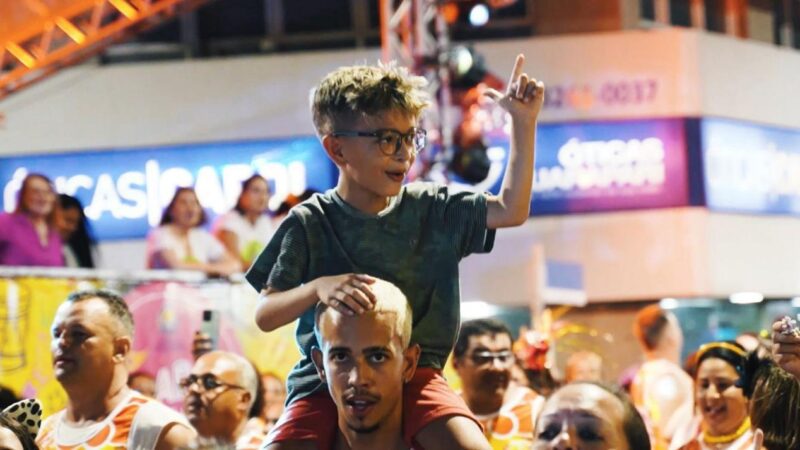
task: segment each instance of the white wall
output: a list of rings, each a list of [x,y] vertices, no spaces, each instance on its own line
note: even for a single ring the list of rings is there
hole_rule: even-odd
[[[537,295],[534,249],[538,244],[544,248],[544,258],[579,263],[583,268],[585,289],[590,302],[612,302],[670,297],[726,297],[734,292],[757,291],[771,297],[791,297],[800,295],[800,242],[797,238],[800,218],[778,217],[758,217],[712,213],[702,208],[667,209],[535,218],[519,229],[498,231],[495,249],[490,255],[473,255],[464,260],[461,267],[463,298],[519,306],[528,305]]]
[[[309,90],[325,73],[341,65],[378,61],[378,49],[283,54],[266,56],[116,65],[102,67],[89,64],[69,69],[0,102],[0,110],[7,118],[0,132],[0,155],[122,147],[313,134],[307,104]],[[800,128],[800,84],[793,82],[800,70],[800,52],[691,30],[657,29],[488,42],[477,44],[492,72],[505,80],[516,54],[523,51],[528,57],[526,71],[551,86],[569,89],[588,89],[593,101],[584,105],[544,110],[543,121],[673,116],[711,114]],[[631,83],[649,79],[657,80],[657,89],[643,101],[609,105],[600,100],[603,86],[610,83]]]

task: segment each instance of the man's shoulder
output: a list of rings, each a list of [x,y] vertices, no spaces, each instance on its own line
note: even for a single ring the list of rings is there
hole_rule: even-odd
[[[528,387],[522,386],[511,386],[509,389],[505,397],[503,407],[510,409],[529,409],[534,408],[535,404],[544,400],[544,397],[539,394],[534,390]]]

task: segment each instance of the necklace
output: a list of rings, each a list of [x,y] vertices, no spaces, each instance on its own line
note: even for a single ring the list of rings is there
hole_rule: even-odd
[[[716,436],[710,436],[705,430],[702,434],[702,439],[706,444],[715,445],[729,443],[734,441],[746,433],[751,427],[751,422],[749,417],[746,417],[740,426],[732,433],[726,435]]]

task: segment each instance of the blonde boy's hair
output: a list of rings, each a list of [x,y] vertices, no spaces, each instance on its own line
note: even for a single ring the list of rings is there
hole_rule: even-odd
[[[406,297],[398,287],[387,281],[377,279],[370,287],[375,297],[375,305],[373,310],[364,314],[376,313],[390,314],[394,316],[394,331],[400,335],[403,348],[409,347],[412,331],[413,319],[413,315],[411,307]],[[320,319],[324,313],[334,311],[323,302],[318,302],[315,314],[315,331],[318,340],[321,344],[323,340],[319,330]]]
[[[427,82],[424,77],[412,75],[407,69],[392,62],[387,64],[342,67],[326,75],[311,94],[311,106],[314,125],[320,137],[329,134],[338,128],[351,126],[356,120],[391,110],[399,111],[417,119],[429,104],[429,95],[425,89]]]

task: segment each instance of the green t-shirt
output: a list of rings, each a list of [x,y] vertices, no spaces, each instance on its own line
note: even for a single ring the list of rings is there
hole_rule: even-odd
[[[405,186],[385,210],[377,215],[367,215],[344,202],[334,190],[315,196],[294,208],[245,276],[253,287],[260,290],[268,286],[280,291],[288,290],[320,277],[348,273],[364,273],[395,283],[407,297],[413,309],[412,341],[421,345],[420,367],[443,368],[456,338],[460,322],[460,301],[458,263],[464,257],[475,252],[489,252],[493,245],[495,231],[486,229],[487,210],[485,193],[450,193],[446,187],[428,183],[412,183]],[[311,348],[318,345],[314,332],[314,307],[305,311],[299,319],[296,335],[302,358],[289,375],[287,382],[288,403],[324,388],[311,359]]]

